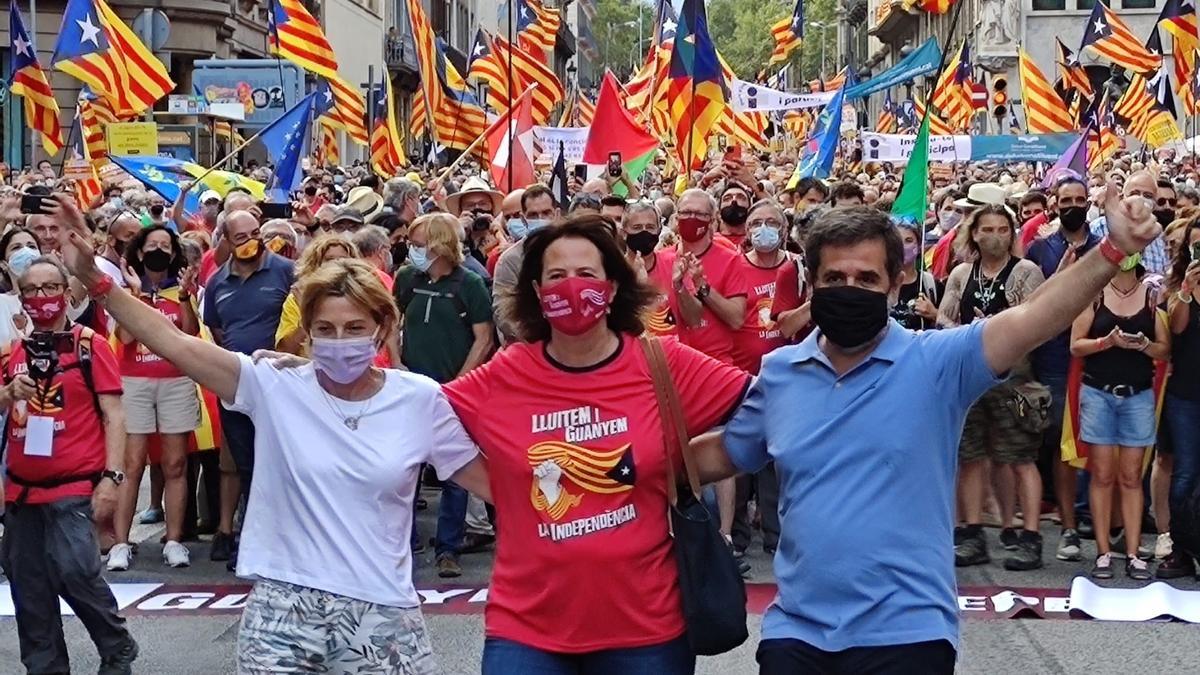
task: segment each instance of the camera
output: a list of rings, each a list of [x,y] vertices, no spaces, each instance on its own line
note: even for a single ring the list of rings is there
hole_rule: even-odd
[[[60,353],[69,353],[73,348],[74,335],[70,332],[36,331],[24,340],[24,344],[29,377],[35,380],[50,380],[54,375],[58,367]]]

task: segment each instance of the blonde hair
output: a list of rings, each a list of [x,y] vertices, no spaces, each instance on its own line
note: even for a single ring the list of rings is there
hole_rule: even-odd
[[[366,311],[382,328],[379,338],[385,340],[398,323],[399,314],[391,293],[385,288],[374,267],[361,260],[353,259],[338,259],[320,266],[301,279],[298,286],[300,325],[306,332],[310,332],[317,305],[326,298],[335,297],[345,298]]]
[[[414,220],[409,229],[409,238],[411,242],[413,232],[419,228],[425,228],[427,245],[430,254],[441,257],[451,264],[451,268],[457,268],[463,261],[462,243],[459,233],[462,227],[458,219],[446,213],[435,213],[421,216]]]
[[[973,237],[981,219],[985,216],[993,215],[1005,218],[1009,225],[1011,231],[1010,254],[1019,257],[1020,226],[1017,222],[1012,211],[1005,204],[985,204],[974,211],[963,220],[958,226],[953,244],[955,250],[962,259],[972,260],[979,255],[979,249]]]
[[[198,244],[202,252],[206,252],[212,247],[212,238],[210,234],[202,230],[193,230],[184,232],[179,235],[181,239],[194,241]]]
[[[295,275],[297,279],[301,279],[311,274],[321,267],[327,254],[330,249],[339,247],[345,250],[350,258],[359,258],[357,250],[347,238],[333,234],[327,234],[319,237],[310,242],[304,249],[295,266]]]

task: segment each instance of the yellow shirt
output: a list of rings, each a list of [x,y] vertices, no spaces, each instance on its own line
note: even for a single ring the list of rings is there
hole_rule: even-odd
[[[279,323],[275,337],[275,342],[276,348],[286,338],[296,331],[300,329],[300,315],[298,303],[295,294],[289,294],[282,306],[281,314]],[[307,356],[306,346],[302,344],[300,347],[297,355],[302,356]]]

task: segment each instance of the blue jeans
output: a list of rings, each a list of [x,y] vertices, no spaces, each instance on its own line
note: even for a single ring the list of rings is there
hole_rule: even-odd
[[[488,637],[485,641],[482,664],[482,675],[688,675],[694,674],[696,658],[687,642],[685,635],[668,642],[640,647],[604,650],[580,654],[565,654],[545,651],[505,639]]]
[[[1190,401],[1167,393],[1164,403],[1162,418],[1170,433],[1174,459],[1174,463],[1169,492],[1169,500],[1170,508],[1173,513],[1179,512],[1184,506],[1185,501],[1194,489],[1200,476],[1200,401]]]
[[[447,480],[443,485],[442,495],[439,504],[439,511],[435,539],[435,558],[446,554],[456,558],[464,537],[468,498],[468,491]]]

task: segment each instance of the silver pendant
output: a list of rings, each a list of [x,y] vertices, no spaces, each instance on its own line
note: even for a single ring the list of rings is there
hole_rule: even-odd
[[[359,425],[359,417],[348,417],[344,419],[344,424],[351,430],[357,430]]]

